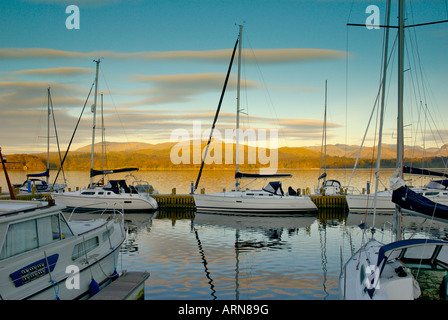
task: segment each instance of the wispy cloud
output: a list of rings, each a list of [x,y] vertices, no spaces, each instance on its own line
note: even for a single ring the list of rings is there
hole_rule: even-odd
[[[278,124],[286,128],[293,128],[301,130],[317,129],[322,130],[323,126],[323,121],[321,120],[305,119],[285,119],[278,121]],[[327,122],[326,127],[329,128],[336,128],[343,127],[340,125],[335,123]]]
[[[86,89],[82,90],[72,84],[64,84],[55,82],[35,81],[0,81],[0,106],[4,109],[14,108],[29,109],[35,109],[40,106],[45,99],[47,92],[47,88],[50,87],[58,92],[57,97],[54,98],[55,105],[59,102],[64,104],[65,106],[82,105],[83,101],[81,98],[75,98],[80,95],[86,95]]]
[[[176,61],[218,62],[228,62],[231,56],[231,49],[195,51],[172,51],[150,52],[138,52],[122,53],[111,51],[99,51],[85,52],[67,51],[43,48],[4,48],[0,50],[0,58],[5,59],[39,59],[80,58],[92,58],[101,57],[115,59],[139,59],[153,61],[161,60]],[[346,54],[344,51],[324,49],[294,48],[290,49],[265,49],[243,50],[246,63],[262,63],[267,64],[290,63],[342,59],[346,58]]]
[[[93,74],[94,69],[90,68],[70,67],[60,67],[56,68],[36,69],[21,70],[10,73],[16,75],[26,75],[47,76],[72,76],[86,74]]]
[[[168,103],[193,101],[195,96],[205,93],[222,90],[225,79],[225,73],[200,73],[196,74],[159,75],[134,75],[130,77],[132,81],[148,85],[148,88],[130,91],[127,95],[143,95],[145,97],[137,101],[126,103],[124,104],[128,106],[138,106],[162,104]],[[260,84],[256,81],[246,80],[244,81],[246,89],[259,88]],[[231,76],[227,86],[227,90],[235,90],[237,83],[235,76]]]

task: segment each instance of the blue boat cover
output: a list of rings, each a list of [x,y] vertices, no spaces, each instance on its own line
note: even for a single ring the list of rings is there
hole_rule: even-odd
[[[235,178],[240,178],[238,179],[247,178],[253,179],[262,178],[271,178],[292,177],[292,175],[288,173],[274,173],[272,174],[268,173],[264,174],[250,173],[245,173],[238,171],[236,171],[235,174]]]
[[[283,196],[284,194],[281,184],[281,182],[277,181],[275,182],[269,182],[267,186],[262,189],[265,191],[274,194]]]
[[[48,168],[45,172],[33,174],[27,174],[28,179],[30,177],[49,177],[49,170]]]
[[[408,210],[413,211],[418,214],[426,216],[429,218],[436,218],[440,220],[448,221],[448,206],[444,205],[434,202],[427,198],[415,192],[406,186],[403,186],[393,191],[392,202],[393,202],[402,208]]]
[[[382,266],[381,272],[385,264],[385,262],[393,251],[407,249],[412,247],[421,246],[425,246],[430,245],[435,246],[444,245],[448,245],[448,242],[442,240],[424,239],[407,239],[393,242],[385,245],[380,248],[378,255],[377,265],[378,267]],[[434,258],[436,257],[431,257]]]
[[[379,269],[381,275],[388,259],[394,251],[400,251],[392,256],[406,262],[411,261],[416,259],[419,265],[428,264],[432,265],[437,264],[444,267],[446,269],[448,261],[439,260],[439,255],[442,251],[440,246],[447,246],[448,242],[440,240],[426,239],[408,239],[404,240],[396,241],[385,245],[380,248],[378,255],[377,266]],[[407,249],[421,246],[425,246],[424,251],[426,256],[431,258],[425,260],[422,256],[418,258],[414,257],[406,257]],[[376,288],[371,288],[367,290],[370,297],[372,298]],[[442,259],[446,259],[446,254],[442,254]]]
[[[140,169],[136,168],[123,168],[119,169],[103,170],[97,170],[91,169],[90,172],[90,177],[93,177],[99,175],[104,175],[118,173],[134,171],[138,171]]]
[[[439,176],[444,177],[448,177],[448,176],[446,173],[433,171],[427,170],[427,169],[415,168],[407,166],[403,166],[403,173],[414,174],[422,175]]]

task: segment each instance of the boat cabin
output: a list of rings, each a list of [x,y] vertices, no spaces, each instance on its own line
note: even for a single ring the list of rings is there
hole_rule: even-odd
[[[73,236],[73,233],[59,207],[51,206],[44,206],[25,204],[19,201],[17,204],[8,205],[11,210],[0,212],[0,239],[1,243],[0,260],[6,259],[20,254],[49,244]],[[41,210],[36,211],[36,208],[41,208]]]
[[[440,240],[424,239],[407,239],[387,244],[381,247],[378,255],[377,266],[380,271],[380,278],[384,269],[387,264],[397,260],[407,267],[414,271],[414,276],[419,283],[421,292],[423,299],[434,291],[434,281],[436,281],[435,286],[439,288],[439,294],[441,299],[447,299],[448,267],[448,242]],[[399,277],[407,277],[406,271],[400,269],[395,271]]]

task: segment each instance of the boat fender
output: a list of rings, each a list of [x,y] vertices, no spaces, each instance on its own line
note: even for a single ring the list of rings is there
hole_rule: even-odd
[[[113,279],[114,280],[118,279],[119,277],[119,275],[117,271],[116,272],[116,268],[111,276]]]
[[[89,286],[89,292],[91,296],[93,296],[99,292],[100,290],[98,283],[92,278],[91,282]]]

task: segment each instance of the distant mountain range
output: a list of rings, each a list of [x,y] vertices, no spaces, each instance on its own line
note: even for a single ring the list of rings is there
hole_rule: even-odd
[[[177,142],[171,142],[155,144],[136,142],[106,142],[106,168],[137,167],[141,169],[161,170],[186,169],[200,168],[200,164],[174,164],[170,157],[173,146],[176,146]],[[278,168],[320,168],[321,146],[311,146],[309,147],[282,147],[278,149]],[[345,168],[353,166],[359,152],[359,146],[351,145],[336,144],[326,146],[327,161],[327,168]],[[426,149],[405,147],[405,159],[412,160],[414,165],[424,161],[423,167],[444,167],[440,157],[448,157],[448,144],[438,148],[430,148]],[[46,162],[46,154],[22,154],[8,155],[8,169],[28,170],[33,171],[45,170]],[[90,159],[91,145],[70,152],[63,167],[69,170],[90,170]],[[394,145],[383,145],[381,154],[382,167],[395,167],[396,149]],[[360,155],[359,167],[369,167],[376,159],[376,153],[372,155],[373,147],[364,147]],[[234,164],[226,164],[224,150],[231,150],[222,148],[222,164],[213,163],[206,166],[207,169],[234,168]],[[59,156],[55,153],[51,153],[50,159],[52,169],[57,169],[59,165]],[[269,165],[262,165],[258,163],[242,165],[242,169],[265,167]],[[246,163],[248,163],[247,157],[248,151],[257,153],[257,148],[245,146]],[[100,168],[101,157],[96,157],[95,167]],[[235,145],[226,145],[226,148],[233,148],[233,155],[235,159]],[[101,152],[100,144],[96,144],[94,152]],[[193,144],[190,142],[190,157],[193,153]],[[202,149],[206,143],[202,141]]]
[[[118,142],[106,142],[106,148],[108,152],[131,152],[145,150],[162,150],[171,149],[177,142],[170,142],[157,144],[153,144],[138,142],[128,142],[124,143]],[[448,145],[447,144],[439,148],[429,148],[425,149],[418,147],[405,146],[405,157],[410,158],[420,158],[424,157],[428,158],[435,157],[444,157],[448,156]],[[326,148],[326,155],[332,157],[337,157],[356,158],[358,155],[360,146],[354,145],[335,144],[337,145],[328,145]],[[298,154],[303,153],[304,149],[313,151],[318,153],[320,158],[321,146],[307,146],[303,147],[283,147],[279,148],[279,151],[289,153],[288,151],[294,151]],[[381,154],[381,159],[396,159],[396,145],[391,145],[383,144]],[[364,159],[368,159],[372,158],[373,147],[364,147],[361,152],[360,158]],[[89,145],[78,149],[74,152],[91,152],[91,146]],[[376,157],[377,148],[373,156]],[[96,150],[99,150],[99,144]]]

